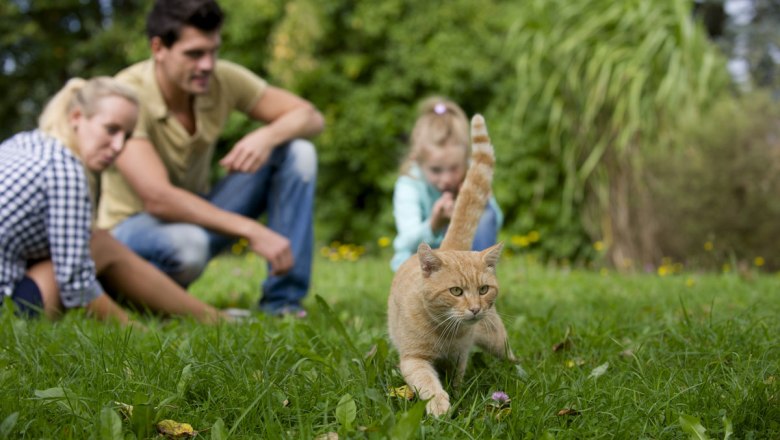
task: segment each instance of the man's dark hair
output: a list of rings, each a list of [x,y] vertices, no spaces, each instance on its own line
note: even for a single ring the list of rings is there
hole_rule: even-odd
[[[224,14],[215,0],[156,0],[152,9],[147,18],[146,30],[147,36],[150,40],[155,37],[159,37],[165,47],[171,47],[179,38],[182,27],[191,26],[204,32],[211,32],[219,29],[223,23]]]

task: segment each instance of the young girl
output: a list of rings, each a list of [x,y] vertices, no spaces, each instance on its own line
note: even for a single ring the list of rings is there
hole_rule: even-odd
[[[219,314],[216,310],[191,297],[163,274],[124,247],[104,231],[91,231],[92,208],[85,170],[98,172],[109,166],[121,151],[127,138],[134,128],[138,114],[138,101],[131,90],[110,78],[100,77],[91,80],[73,79],[48,102],[39,122],[39,129],[18,134],[0,144],[0,305],[4,298],[11,300],[21,315],[34,316],[41,310],[49,318],[58,316],[62,308],[85,307],[90,314],[100,319],[112,318],[122,323],[128,322],[127,314],[105,293],[97,276],[115,287],[130,300],[152,309],[170,313],[188,313],[203,321],[214,321]]]
[[[413,128],[409,153],[401,168],[401,174],[395,185],[393,203],[397,235],[393,242],[395,253],[390,265],[394,271],[415,252],[420,242],[425,242],[435,249],[440,245],[452,214],[455,200],[468,168],[470,153],[469,123],[464,111],[454,102],[438,97],[426,99],[421,105],[418,118]],[[502,222],[502,214],[495,200],[492,196],[479,223],[473,245],[473,250],[482,250],[496,243],[497,234]]]

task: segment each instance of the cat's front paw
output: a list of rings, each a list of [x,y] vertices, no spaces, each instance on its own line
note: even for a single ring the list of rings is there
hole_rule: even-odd
[[[426,405],[426,412],[430,415],[437,417],[445,414],[449,411],[450,407],[449,397],[446,393],[444,394],[435,395]]]

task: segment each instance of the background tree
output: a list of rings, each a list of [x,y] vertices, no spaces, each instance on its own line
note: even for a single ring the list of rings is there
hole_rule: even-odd
[[[326,115],[328,129],[316,139],[320,160],[316,232],[319,239],[371,244],[380,235],[394,235],[390,195],[419,100],[433,94],[449,96],[471,113],[485,113],[498,153],[495,193],[506,214],[505,233],[510,249],[536,252],[545,259],[590,261],[602,255],[591,246],[594,241],[605,243],[607,260],[619,267],[657,266],[672,246],[676,256],[685,252],[670,244],[659,210],[675,191],[675,179],[661,179],[658,157],[695,147],[702,158],[714,154],[705,138],[689,127],[710,127],[708,109],[731,99],[735,91],[727,74],[727,60],[694,17],[704,17],[702,3],[726,12],[724,1],[708,0],[695,4],[687,0],[570,2],[563,0],[454,0],[446,3],[403,0],[356,2],[345,0],[221,0],[227,14],[221,56],[242,63],[268,80],[312,100]],[[150,2],[137,0],[13,0],[0,4],[0,89],[6,94],[0,104],[3,136],[33,126],[43,103],[68,77],[110,74],[149,55],[143,27]],[[225,152],[254,123],[238,115],[230,120],[216,157]],[[745,128],[721,113],[716,123],[723,136]],[[773,117],[757,105],[751,107],[761,118]],[[771,11],[778,0],[756,0]],[[773,124],[769,120],[753,127],[764,131]],[[721,33],[729,39],[729,17]],[[755,139],[771,139],[769,132],[756,134]],[[662,191],[656,183],[669,182]]]

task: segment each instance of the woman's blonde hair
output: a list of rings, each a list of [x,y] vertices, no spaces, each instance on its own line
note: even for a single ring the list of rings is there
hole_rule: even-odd
[[[39,118],[38,124],[40,130],[58,139],[62,142],[78,156],[80,156],[76,143],[74,130],[70,121],[70,114],[78,108],[87,119],[94,116],[97,111],[97,104],[103,97],[116,96],[124,98],[136,105],[140,102],[132,88],[121,83],[113,78],[105,76],[100,76],[87,80],[80,78],[72,78],[50,99]]]
[[[435,96],[426,99],[419,105],[418,116],[411,134],[410,147],[408,154],[401,167],[401,173],[404,174],[408,172],[412,164],[424,160],[431,148],[442,148],[449,145],[462,145],[464,149],[464,158],[468,158],[470,150],[469,133],[469,124],[465,112],[454,102],[442,97]]]

